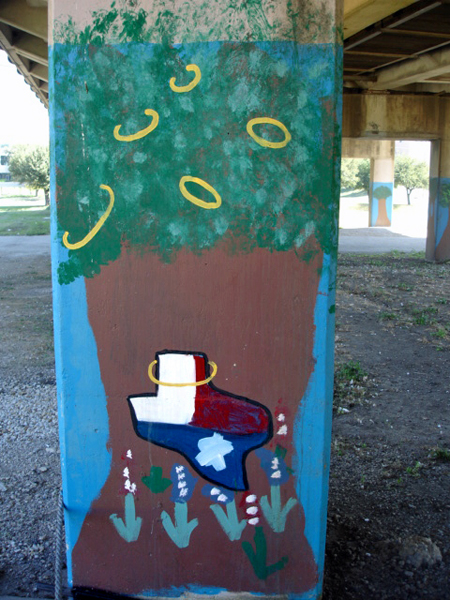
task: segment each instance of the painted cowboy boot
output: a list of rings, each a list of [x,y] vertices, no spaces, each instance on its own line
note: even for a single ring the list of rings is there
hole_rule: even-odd
[[[213,483],[235,490],[244,490],[248,488],[245,466],[245,458],[250,451],[265,444],[272,437],[272,420],[269,410],[260,403],[218,389],[210,383],[217,370],[216,364],[208,363],[206,354],[165,351],[156,354],[156,359],[149,367],[150,379],[156,383],[156,394],[133,395],[128,398],[134,427],[138,436],[155,444],[175,451],[183,455],[200,475]],[[151,372],[156,363],[156,378]],[[209,366],[214,370],[210,375]]]

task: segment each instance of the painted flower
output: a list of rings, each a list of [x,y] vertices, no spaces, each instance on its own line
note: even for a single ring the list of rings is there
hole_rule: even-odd
[[[124,483],[124,489],[119,493],[127,493],[136,494],[137,488],[136,484],[131,481],[131,478],[129,466],[126,466],[123,470],[122,474],[125,480]],[[127,450],[126,456],[122,455],[122,459],[127,460],[127,465],[130,464],[129,460],[132,460],[132,455],[131,450]]]
[[[234,500],[234,493],[228,490],[225,490],[222,488],[208,484],[202,488],[202,495],[206,496],[212,501],[221,504],[228,504]]]
[[[265,448],[260,448],[255,452],[261,462],[261,466],[265,472],[271,486],[280,486],[288,480],[290,475],[289,471],[283,458],[275,453]]]
[[[173,484],[171,496],[171,501],[182,504],[187,502],[191,498],[198,478],[192,476],[188,469],[183,465],[175,463],[172,468],[170,476]]]

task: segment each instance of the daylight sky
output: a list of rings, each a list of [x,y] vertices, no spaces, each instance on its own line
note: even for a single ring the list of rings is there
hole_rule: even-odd
[[[48,111],[32,91],[23,78],[9,61],[5,52],[0,49],[0,145],[31,144],[49,145],[49,128]]]

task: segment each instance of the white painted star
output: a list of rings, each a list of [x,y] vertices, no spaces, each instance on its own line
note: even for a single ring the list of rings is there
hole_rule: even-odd
[[[202,466],[213,466],[216,471],[223,471],[226,467],[224,456],[230,453],[234,450],[232,443],[224,439],[222,435],[214,433],[212,437],[200,439],[198,443],[198,447],[200,451],[195,457],[198,463]]]

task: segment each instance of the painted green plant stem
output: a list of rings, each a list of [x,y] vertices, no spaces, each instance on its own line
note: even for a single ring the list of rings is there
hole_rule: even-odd
[[[267,496],[263,496],[260,501],[261,508],[265,517],[275,533],[281,533],[285,530],[286,520],[288,515],[292,508],[299,502],[293,498],[289,498],[289,499],[284,507],[282,507],[281,496],[280,490],[281,486],[277,485],[278,486],[271,486],[271,502],[269,503]]]
[[[262,527],[256,527],[254,538],[255,548],[253,548],[252,544],[246,541],[242,542],[242,547],[250,561],[256,575],[260,579],[265,579],[273,573],[285,567],[288,561],[288,557],[283,557],[275,563],[267,567],[267,545],[265,535]]]
[[[226,514],[222,507],[217,504],[210,505],[210,508],[213,512],[227,536],[232,542],[240,539],[243,531],[247,523],[246,519],[239,521],[236,508],[235,500],[234,500],[226,505]]]
[[[192,531],[198,526],[198,519],[196,518],[188,522],[188,504],[184,503],[174,502],[174,510],[175,524],[173,523],[171,518],[167,512],[163,511],[161,515],[162,524],[167,533],[174,543],[180,548],[185,548],[189,546],[190,538]]]
[[[115,514],[110,515],[110,519],[121,537],[128,542],[132,542],[137,541],[140,531],[142,523],[142,518],[136,516],[134,496],[132,493],[128,493],[125,498],[125,522]]]

